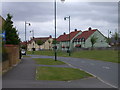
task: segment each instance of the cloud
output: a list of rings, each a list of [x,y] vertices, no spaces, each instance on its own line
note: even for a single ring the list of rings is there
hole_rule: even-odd
[[[85,30],[89,27],[96,28],[100,30],[103,34],[107,36],[107,31],[108,29],[114,32],[117,27],[118,23],[118,3],[116,2],[67,2],[63,3],[59,2],[57,4],[57,36],[61,35],[64,32],[68,33],[68,20],[64,21],[64,19],[62,19],[66,16],[71,16],[71,31],[73,31],[75,29],[81,30]],[[29,31],[34,29],[36,37],[47,36],[51,35],[54,36],[54,3],[52,2],[5,2],[3,3],[2,4],[2,15],[5,19],[7,13],[11,13],[13,16],[14,25],[17,27],[20,33],[20,37],[24,40],[24,22],[26,21],[31,23],[32,25],[29,27],[27,27],[27,38],[28,40],[31,35],[29,32]]]

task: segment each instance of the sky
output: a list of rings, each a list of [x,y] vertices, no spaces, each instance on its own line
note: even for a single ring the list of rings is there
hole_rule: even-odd
[[[86,29],[87,31],[90,26],[93,29],[97,29],[103,34],[106,36],[108,36],[108,30],[112,32],[112,34],[116,31],[118,30],[118,2],[82,2],[76,1],[78,2],[57,2],[57,37],[63,34],[64,32],[69,33],[69,20],[64,20],[64,17],[69,16],[71,17],[70,21],[71,21],[70,31],[74,31],[74,29],[85,31]],[[19,36],[23,42],[25,39],[25,21],[31,24],[31,26],[27,25],[27,40],[29,40],[31,36],[32,38],[32,33],[29,32],[32,30],[34,30],[34,37],[47,37],[50,35],[52,35],[52,37],[56,36],[53,34],[55,33],[54,24],[54,3],[52,2],[2,2],[2,13],[0,14],[5,20],[7,13],[9,13],[13,16],[14,26],[15,27],[16,27],[19,33]]]

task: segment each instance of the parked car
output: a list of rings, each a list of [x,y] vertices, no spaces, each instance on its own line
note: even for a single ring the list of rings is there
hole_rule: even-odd
[[[22,55],[26,55],[26,50],[22,49],[21,52]]]

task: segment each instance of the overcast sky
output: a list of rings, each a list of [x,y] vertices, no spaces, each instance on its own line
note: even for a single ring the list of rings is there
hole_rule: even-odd
[[[65,21],[64,18],[66,16],[71,16],[71,31],[75,31],[73,30],[76,29],[84,31],[88,29],[88,27],[92,27],[93,29],[97,29],[101,32],[106,36],[108,35],[108,29],[114,33],[117,28],[118,30],[118,3],[116,2],[63,2],[65,3],[58,2],[57,5],[57,36],[61,35],[64,32],[68,33],[68,20]],[[47,37],[51,34],[54,38],[54,3],[52,2],[5,2],[3,3],[2,4],[2,15],[5,19],[8,12],[9,13],[12,15],[13,15],[14,26],[18,29],[19,35],[22,41],[26,39],[24,39],[25,33],[24,35],[25,27],[25,21],[28,21],[26,22],[31,23],[31,27],[27,25],[27,40],[31,38],[29,37],[32,37],[32,35],[30,32],[30,30],[34,30],[34,36],[37,37]]]

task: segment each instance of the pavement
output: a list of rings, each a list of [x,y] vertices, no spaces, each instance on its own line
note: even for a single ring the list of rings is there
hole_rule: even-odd
[[[97,78],[96,77],[80,79],[79,80],[63,81],[55,81],[39,80],[35,80],[36,71],[36,67],[39,66],[45,66],[47,65],[39,65],[35,64],[35,62],[33,59],[31,59],[36,57],[37,59],[37,57],[42,58],[48,58],[47,56],[31,56],[33,57],[31,58],[30,57],[28,57],[22,58],[22,60],[18,65],[14,67],[5,74],[3,75],[2,80],[2,88],[113,88],[113,87],[103,82]],[[49,65],[47,66],[57,67],[64,67],[68,68],[71,67],[69,64],[67,65]],[[63,60],[62,56],[61,58],[58,58],[62,60]],[[49,57],[49,58],[53,58],[54,57]],[[69,57],[68,59],[70,59]]]

